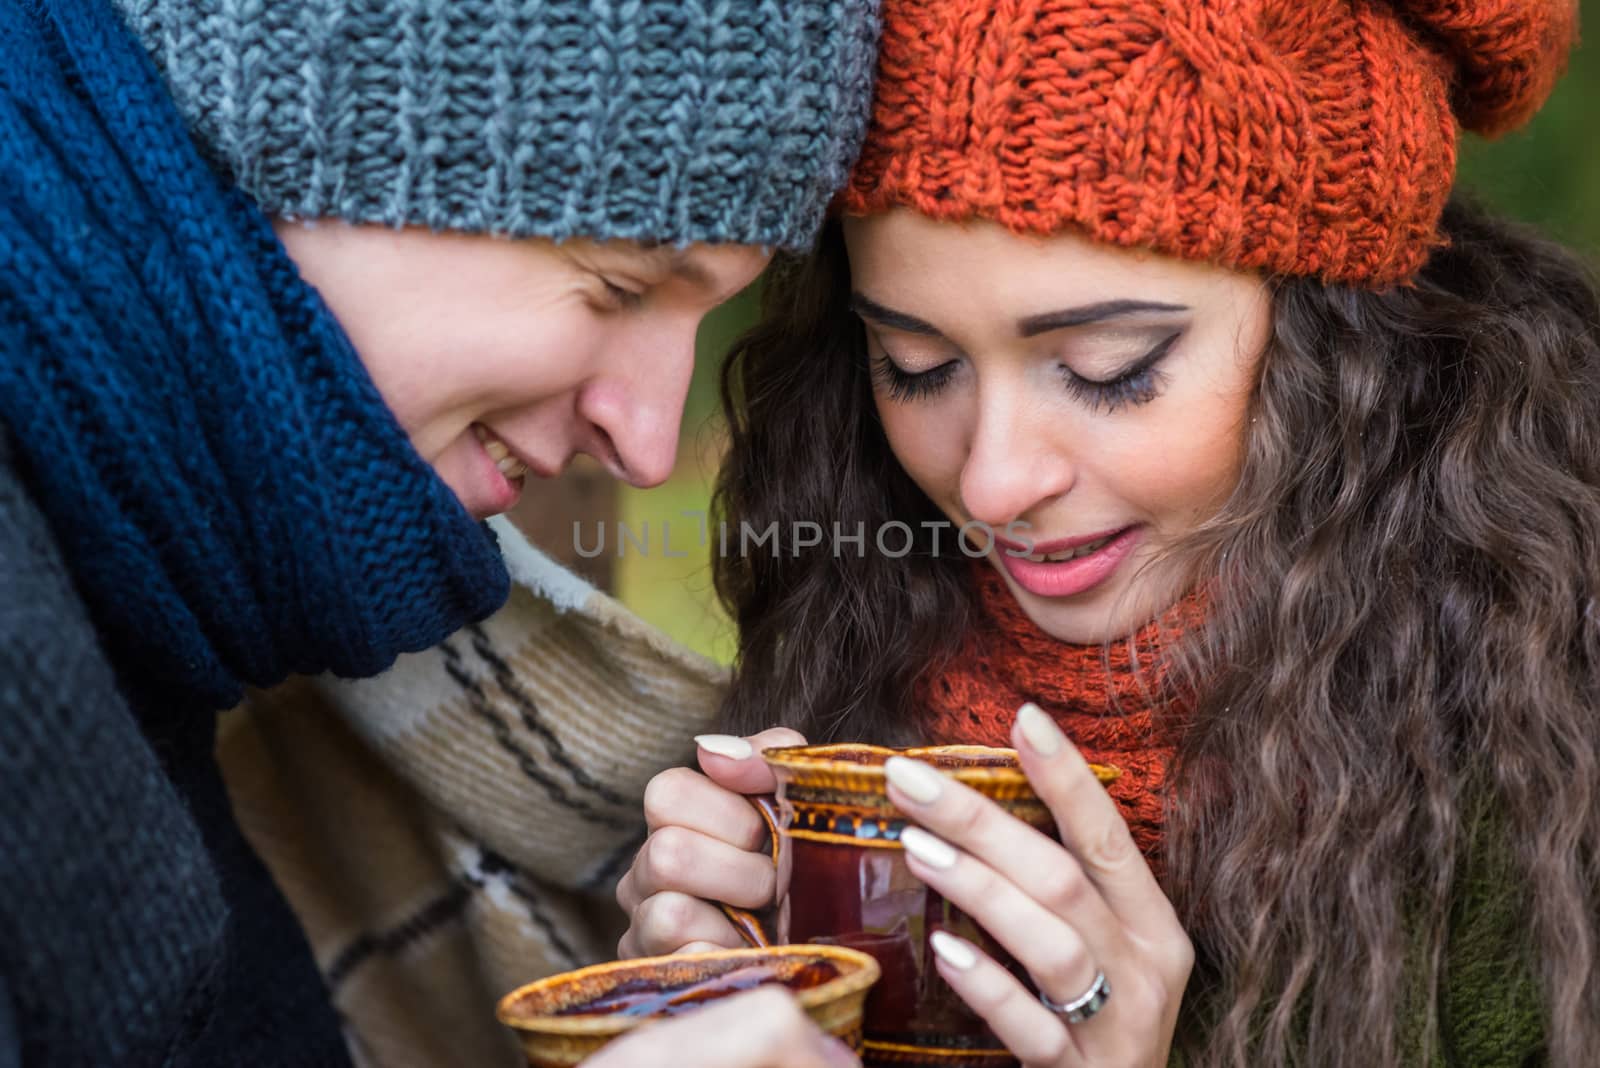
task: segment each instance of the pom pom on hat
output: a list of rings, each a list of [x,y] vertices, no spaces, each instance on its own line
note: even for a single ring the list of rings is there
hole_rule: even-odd
[[[1462,127],[1490,137],[1512,130],[1529,120],[1547,98],[1563,72],[1578,32],[1577,0],[1392,0],[1404,20],[1456,65],[1452,100],[1455,113]]]

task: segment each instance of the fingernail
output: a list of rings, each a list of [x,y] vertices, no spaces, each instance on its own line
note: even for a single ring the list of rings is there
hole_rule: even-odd
[[[717,734],[696,735],[694,739],[699,747],[713,754],[736,760],[744,760],[753,756],[753,749],[747,740],[733,736]]]
[[[1030,747],[1043,757],[1055,756],[1061,749],[1065,738],[1054,721],[1035,704],[1030,702],[1022,705],[1017,714],[1017,720],[1022,734]]]
[[[861,1063],[858,1057],[845,1042],[832,1035],[823,1035],[823,1055],[827,1063],[838,1068],[860,1068]]]
[[[964,971],[969,969],[977,963],[977,954],[966,942],[943,931],[935,931],[930,936],[931,947],[940,959],[956,969]]]
[[[888,780],[914,801],[920,804],[927,804],[937,799],[943,789],[943,776],[930,766],[905,757],[891,757],[886,764],[885,769]]]
[[[943,870],[953,866],[957,858],[956,852],[950,845],[931,833],[914,827],[906,827],[901,832],[900,841],[907,852],[924,863],[934,868]]]

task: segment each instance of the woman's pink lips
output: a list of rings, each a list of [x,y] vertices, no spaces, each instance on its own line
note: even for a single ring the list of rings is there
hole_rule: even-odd
[[[1086,556],[1057,563],[1036,561],[1004,552],[999,553],[1000,562],[1018,585],[1029,592],[1042,597],[1070,597],[1086,592],[1108,579],[1134,550],[1142,536],[1142,528],[1136,525],[1117,533],[1105,546]],[[1068,539],[1054,543],[1043,543],[1032,548],[1034,554],[1059,552],[1098,540],[1108,535],[1099,535],[1086,539]],[[998,545],[1012,544],[995,539]]]
[[[1025,544],[1011,541],[996,534],[993,540],[1002,548],[1018,555],[1033,555],[1050,554],[1065,551],[1106,539],[1125,531],[1128,527],[1107,529],[1100,532],[1081,536],[1063,538],[1048,542],[1029,542]]]

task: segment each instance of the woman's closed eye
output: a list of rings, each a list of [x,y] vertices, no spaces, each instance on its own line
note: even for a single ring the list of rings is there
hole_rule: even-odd
[[[1138,358],[1106,377],[1092,377],[1076,371],[1064,363],[1057,365],[1068,393],[1094,411],[1114,412],[1126,407],[1145,404],[1159,396],[1165,385],[1158,366],[1182,337],[1182,331],[1175,331]],[[948,385],[961,365],[957,357],[919,371],[908,371],[881,349],[871,355],[872,380],[896,402],[908,402],[932,398]]]
[[[885,353],[879,353],[871,357],[871,372],[873,381],[887,392],[892,400],[899,402],[909,402],[934,396],[946,386],[958,366],[957,360],[952,359],[924,371],[914,372],[906,371]]]
[[[1174,331],[1141,357],[1105,378],[1089,377],[1075,371],[1063,363],[1060,369],[1067,391],[1094,410],[1104,409],[1108,414],[1125,407],[1145,404],[1159,396],[1165,383],[1158,366],[1182,337],[1182,331]]]

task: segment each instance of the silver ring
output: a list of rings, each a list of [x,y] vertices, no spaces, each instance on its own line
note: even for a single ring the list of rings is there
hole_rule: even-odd
[[[1098,972],[1087,991],[1077,998],[1065,1003],[1057,1003],[1041,990],[1038,995],[1043,1005],[1069,1024],[1076,1024],[1092,1018],[1102,1010],[1111,995],[1111,988],[1104,972]]]

